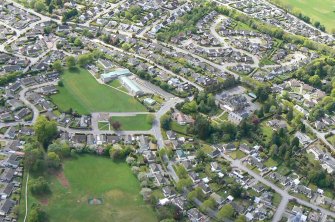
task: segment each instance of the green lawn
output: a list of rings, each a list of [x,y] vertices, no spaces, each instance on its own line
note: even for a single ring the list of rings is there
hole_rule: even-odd
[[[59,88],[59,93],[51,97],[54,103],[63,111],[68,110],[71,108],[81,114],[88,114],[92,112],[117,112],[146,111],[145,107],[132,97],[124,93],[118,91],[106,85],[99,84],[87,70],[82,69],[78,69],[75,71],[65,71],[61,78],[65,86]]]
[[[280,194],[279,194],[275,192],[273,194],[273,203],[276,207],[277,206],[279,205],[281,201],[281,197]]]
[[[333,136],[330,136],[326,138],[328,142],[330,142],[334,147],[335,143],[335,135],[331,135]]]
[[[239,150],[238,150],[228,153],[229,156],[234,159],[240,159],[246,157],[246,154]]]
[[[187,126],[185,125],[181,125],[174,121],[172,122],[171,123],[171,130],[176,131],[174,132],[180,133],[185,135],[189,134],[187,132]]]
[[[112,121],[117,121],[121,123],[121,130],[150,130],[152,127],[152,125],[148,119],[150,118],[151,114],[139,114],[135,116],[114,116],[112,117]]]
[[[267,167],[274,167],[278,166],[278,163],[274,160],[271,158],[270,158],[263,164]]]
[[[107,158],[85,155],[73,160],[66,161],[64,165],[64,174],[70,185],[66,186],[55,177],[51,177],[50,180],[52,195],[43,206],[50,218],[50,222],[67,221],[75,222],[126,221],[137,221],[154,222],[158,220],[153,209],[149,205],[145,204],[140,194],[140,185],[137,179],[132,173],[129,166],[125,163],[116,163]],[[102,197],[105,202],[101,205],[88,205],[88,197]]]
[[[101,130],[109,130],[109,123],[107,122],[98,122],[98,128]]]
[[[312,20],[313,22],[317,21],[321,22],[321,24],[325,25],[326,29],[328,32],[333,31],[331,30],[335,28],[335,1],[333,0],[281,0],[277,0],[274,2],[280,2],[280,4],[291,6],[292,10],[297,10],[301,12],[303,14],[309,16]]]

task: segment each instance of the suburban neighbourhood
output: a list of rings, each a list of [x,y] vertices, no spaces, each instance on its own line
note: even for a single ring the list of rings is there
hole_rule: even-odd
[[[327,222],[335,220],[335,28],[316,20],[313,16],[274,0],[94,0],[84,1],[0,0],[0,221],[38,222],[55,221],[192,221],[258,221]]]

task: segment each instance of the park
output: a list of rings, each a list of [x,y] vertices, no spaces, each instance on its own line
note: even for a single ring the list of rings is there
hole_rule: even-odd
[[[125,93],[121,92],[106,85],[98,83],[96,80],[87,70],[75,68],[70,70],[65,70],[61,77],[61,83],[58,87],[59,93],[55,95],[51,96],[52,101],[57,105],[60,110],[67,111],[71,109],[79,114],[89,114],[93,112],[127,112],[146,111],[145,107],[134,98]]]

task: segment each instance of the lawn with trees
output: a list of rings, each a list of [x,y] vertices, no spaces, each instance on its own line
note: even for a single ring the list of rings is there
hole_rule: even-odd
[[[114,162],[107,158],[89,155],[85,155],[78,158],[65,161],[63,167],[62,177],[58,176],[50,176],[46,179],[48,183],[51,194],[47,196],[49,198],[30,198],[29,201],[35,201],[38,203],[28,203],[31,207],[30,211],[41,208],[48,216],[49,221],[79,221],[83,222],[88,221],[130,221],[136,217],[138,221],[152,222],[157,221],[157,217],[154,211],[149,205],[145,203],[140,193],[140,183],[134,175],[128,165],[124,162]],[[103,198],[103,204],[99,205],[88,205],[88,198]],[[31,180],[30,184],[38,184],[35,186],[42,186],[46,183],[41,178]],[[32,189],[28,195],[32,195]]]
[[[335,5],[333,0],[321,0],[323,1],[313,0],[304,1],[298,0],[273,0],[274,3],[290,11],[296,15],[302,14],[306,17],[311,18],[306,21],[311,22],[315,27],[318,21],[320,23],[326,27],[326,31],[331,32],[335,32],[335,28],[334,24],[335,18]],[[305,20],[306,18],[302,19]]]
[[[125,163],[116,163],[107,158],[86,155],[76,159],[64,162],[64,174],[69,184],[67,188],[63,186],[56,177],[51,178],[51,190],[53,194],[49,200],[46,209],[47,214],[50,215],[50,221],[97,221],[98,218],[101,221],[130,221],[136,217],[138,221],[157,221],[156,216],[152,208],[144,202],[140,194],[140,186],[139,182],[132,172],[129,166]],[[87,201],[89,197],[103,198],[103,205],[89,205]]]
[[[73,69],[69,69],[64,72],[61,77],[63,85],[58,87],[59,93],[50,97],[61,111],[74,111],[80,114],[88,114],[92,112],[117,112],[146,111],[145,107],[132,97],[105,85],[99,84],[87,70],[75,68]]]

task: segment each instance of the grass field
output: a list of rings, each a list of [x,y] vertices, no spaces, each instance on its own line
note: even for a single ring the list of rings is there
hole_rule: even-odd
[[[105,85],[99,84],[87,70],[82,69],[78,69],[74,71],[65,71],[61,78],[65,86],[59,88],[59,93],[51,97],[54,103],[63,111],[68,110],[71,108],[81,114],[88,114],[92,112],[117,112],[146,111],[145,107],[132,97]]]
[[[138,181],[131,171],[129,166],[125,163],[116,163],[107,158],[85,155],[73,160],[69,160],[64,163],[64,174],[63,179],[58,179],[54,176],[50,178],[52,194],[48,200],[43,202],[43,207],[49,216],[51,222],[66,221],[77,222],[124,221],[153,222],[157,221],[156,215],[154,211],[149,205],[145,204],[140,194],[140,186]],[[88,197],[103,198],[104,203],[101,205],[88,205]],[[67,180],[67,185],[64,185],[64,180]]]
[[[117,121],[121,123],[121,130],[133,130],[137,131],[144,130],[150,130],[152,127],[152,125],[149,120],[151,114],[137,114],[139,115],[131,116],[115,116],[111,117],[112,119],[112,121]]]
[[[298,10],[303,14],[309,16],[312,20],[313,22],[318,21],[322,24],[325,25],[327,32],[333,31],[331,30],[335,28],[335,1],[333,0],[278,0],[276,1],[281,3],[279,4],[291,6],[293,11],[294,10]]]

